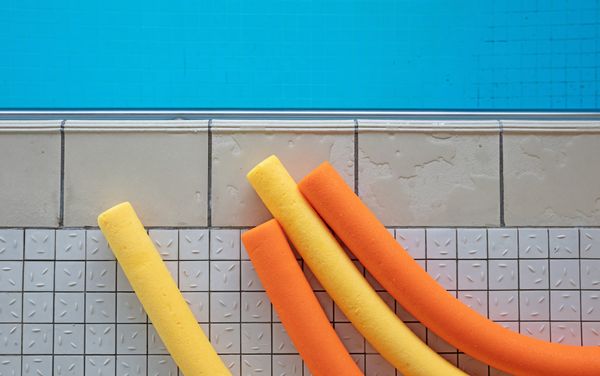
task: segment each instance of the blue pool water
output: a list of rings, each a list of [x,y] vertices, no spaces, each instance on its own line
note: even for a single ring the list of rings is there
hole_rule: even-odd
[[[459,1],[437,0],[333,0],[258,1],[238,0],[164,0],[92,1],[70,0],[0,0],[0,108],[122,108],[269,109],[505,109],[576,110],[600,108],[600,2],[596,0],[469,0]]]

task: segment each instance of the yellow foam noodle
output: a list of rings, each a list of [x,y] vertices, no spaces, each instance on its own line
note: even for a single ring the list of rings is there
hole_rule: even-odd
[[[282,226],[289,238],[324,288],[356,328],[379,353],[396,368],[406,375],[464,375],[464,373],[437,354],[424,343],[400,320],[369,284],[347,255],[321,219],[302,195],[293,179],[276,156],[271,156],[260,163],[248,173],[247,178],[266,206]]]
[[[106,211],[98,217],[98,223],[111,248],[136,294],[163,342],[177,365],[186,376],[218,376],[231,374],[219,357],[200,327],[156,249],[131,205],[126,201]]]

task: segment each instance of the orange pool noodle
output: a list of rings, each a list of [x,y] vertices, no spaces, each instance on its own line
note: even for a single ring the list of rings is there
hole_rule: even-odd
[[[580,375],[600,375],[600,347],[562,345],[531,338],[511,331],[482,316],[453,297],[421,268],[384,227],[329,163],[325,162],[313,171],[299,183],[299,189],[324,220],[383,287],[408,311],[442,338],[462,351],[496,368],[516,375]]]
[[[275,219],[273,219],[243,234],[242,240],[259,277],[265,288],[266,292],[292,341],[313,375],[318,376],[338,375],[359,376],[363,374],[355,363],[338,337],[324,312],[293,254],[283,231]]]

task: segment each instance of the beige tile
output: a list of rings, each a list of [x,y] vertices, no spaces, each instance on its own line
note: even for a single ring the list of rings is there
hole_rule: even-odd
[[[359,123],[359,194],[364,201],[387,226],[478,226],[499,224],[499,137],[496,122],[456,122],[434,123],[422,122],[364,121]]]
[[[68,121],[65,126],[65,226],[97,225],[96,218],[99,213],[122,201],[131,201],[143,223],[148,226],[205,226],[207,222],[208,150],[207,121],[158,121],[108,122]]]
[[[58,225],[60,192],[60,161],[61,157],[60,134],[60,121],[38,121],[34,122],[10,121],[0,121],[0,226],[46,226],[53,227]]]
[[[600,163],[600,132],[577,133],[561,131],[562,132],[507,132],[504,136],[504,174],[505,196],[505,217],[507,225],[558,225],[562,226],[589,225],[598,225],[600,221],[600,176],[598,164]]]
[[[353,129],[354,125],[352,121],[323,121],[317,122],[295,121],[214,121],[213,125],[212,198],[212,224],[218,226],[249,226],[258,224],[268,219],[270,215],[247,181],[245,176],[255,165],[270,155],[275,154],[279,157],[295,179],[299,180],[324,160],[328,160],[342,173],[347,182],[353,186],[354,176],[354,156]]]

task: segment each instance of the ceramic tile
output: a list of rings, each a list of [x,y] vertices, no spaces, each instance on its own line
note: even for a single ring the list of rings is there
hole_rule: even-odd
[[[25,355],[22,360],[23,366],[23,376],[34,376],[50,374],[52,373],[52,356],[46,355]]]
[[[600,177],[589,163],[600,159],[600,135],[593,133],[580,134],[572,133],[551,133],[525,134],[508,132],[504,136],[504,170],[505,214],[506,224],[511,226],[526,225],[551,225],[560,226],[583,225],[597,225],[600,220]],[[573,187],[576,183],[576,195]]]
[[[365,131],[359,127],[359,194],[385,225],[440,226],[498,225],[500,217],[499,196],[499,137],[497,133],[463,133],[443,131],[438,133],[398,131],[392,130],[377,132]]]
[[[83,374],[83,366],[84,360],[83,356],[54,356],[54,365],[55,375],[66,376],[79,376]]]
[[[142,376],[147,375],[147,357],[144,355],[117,355],[117,367],[116,371],[118,376]]]
[[[577,322],[551,322],[551,341],[554,342],[569,345],[582,346],[581,329],[581,323]]]
[[[79,131],[80,126],[90,122],[66,121],[65,129],[65,225],[79,226],[84,225],[97,226],[96,218],[99,213],[123,201],[131,201],[145,226],[205,226],[207,221],[207,203],[208,139],[205,121],[164,121],[163,126],[175,128],[169,131],[158,130],[129,132],[112,129],[103,129],[99,131]],[[175,127],[190,123],[198,128],[177,131]],[[135,126],[142,127],[156,122],[138,121]],[[90,126],[106,127],[106,122],[92,122]]]
[[[24,231],[20,229],[0,229],[0,260],[22,260],[24,256],[24,248],[23,243],[24,235]]]
[[[61,159],[61,153],[60,120],[35,122],[48,129],[38,131],[32,130],[26,130],[19,132],[9,132],[1,129],[6,126],[21,126],[23,122],[13,121],[0,121],[0,167],[1,174],[0,185],[0,209],[0,226],[46,226],[53,227],[59,224],[60,179]]]
[[[352,187],[354,180],[354,121],[322,121],[316,122],[294,121],[263,121],[235,122],[242,130],[225,129],[231,125],[230,121],[216,119],[213,123],[212,198],[212,224],[218,226],[247,226],[256,225],[265,221],[271,217],[247,181],[245,176],[255,165],[270,155],[275,154],[279,157],[294,179],[299,180],[325,160],[330,161]],[[299,133],[290,131],[289,127],[306,127],[304,126],[344,127],[336,130],[310,130]],[[258,130],[262,127],[280,126],[280,129]]]
[[[272,339],[273,343],[273,351],[275,354],[280,353],[298,353],[294,345],[286,331],[284,326],[280,323],[273,323],[273,335]]]

